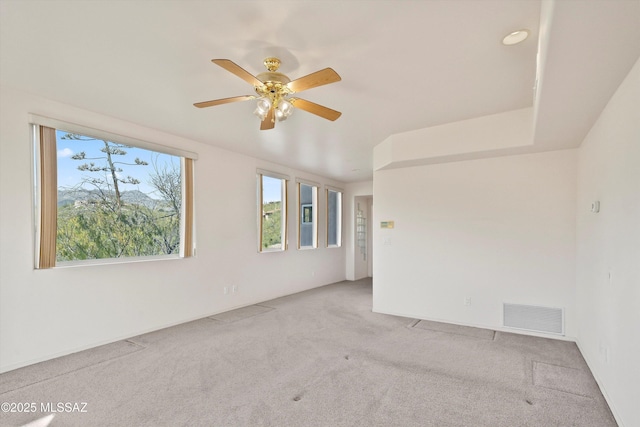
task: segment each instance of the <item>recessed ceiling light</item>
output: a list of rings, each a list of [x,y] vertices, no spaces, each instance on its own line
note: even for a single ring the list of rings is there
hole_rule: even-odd
[[[516,31],[510,33],[503,38],[502,43],[505,45],[514,45],[523,42],[527,38],[529,34],[529,30],[525,29],[520,30]]]

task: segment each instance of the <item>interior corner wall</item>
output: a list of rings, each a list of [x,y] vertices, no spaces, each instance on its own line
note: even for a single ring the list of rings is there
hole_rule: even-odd
[[[339,281],[345,280],[345,248],[326,248],[324,243],[326,200],[319,199],[319,248],[314,250],[296,250],[296,203],[289,203],[289,251],[258,254],[257,229],[256,168],[270,170],[291,176],[289,194],[294,194],[295,177],[341,188],[343,183],[196,142],[3,87],[0,95],[0,372],[169,326]],[[33,159],[28,113],[36,114],[141,140],[198,153],[194,173],[197,256],[192,258],[105,265],[66,267],[43,270],[34,270]],[[223,287],[237,286],[238,292],[224,295]]]
[[[637,364],[640,357],[640,59],[618,89],[579,148],[577,215],[577,316],[578,324],[577,343],[605,395],[620,426],[640,426],[640,411],[637,406],[640,393],[640,369]],[[591,203],[600,201],[600,212],[591,213]]]
[[[503,302],[561,308],[565,308],[565,332],[568,337],[575,336],[575,215],[577,150],[557,151],[378,171],[374,172],[374,223],[381,221],[395,221],[394,229],[380,229],[374,226],[373,309],[377,312],[502,330],[502,306]],[[472,304],[464,305],[468,297]]]

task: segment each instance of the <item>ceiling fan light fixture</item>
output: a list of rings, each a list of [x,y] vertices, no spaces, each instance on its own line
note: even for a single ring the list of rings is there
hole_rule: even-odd
[[[276,108],[275,114],[275,118],[276,116],[277,121],[283,121],[287,119],[287,116],[284,115],[281,110],[277,109]]]
[[[271,107],[272,105],[270,98],[266,96],[258,98],[257,105],[257,109],[262,112],[267,113]]]
[[[281,99],[277,107],[275,112],[277,120],[279,121],[283,121],[285,120],[292,114],[293,110],[293,105],[285,99]]]
[[[268,97],[264,96],[265,97],[260,97],[257,102],[257,106],[254,112],[255,115],[260,118],[261,121],[264,120],[268,113],[271,108],[271,101]]]
[[[267,114],[267,112],[259,111],[261,110],[258,109],[254,110],[254,115],[255,115],[262,121],[266,118]]]

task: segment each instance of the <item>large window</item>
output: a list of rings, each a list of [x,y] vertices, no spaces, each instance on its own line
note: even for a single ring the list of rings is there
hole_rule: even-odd
[[[34,137],[36,141],[38,232],[36,264],[38,268],[49,268],[56,265],[110,259],[128,259],[141,257],[188,256],[193,255],[193,220],[192,159],[147,148],[142,148],[121,140],[74,129],[67,129],[61,124],[55,128],[39,125],[34,125]]]
[[[287,177],[275,173],[258,171],[258,184],[259,228],[259,252],[283,251],[287,248]]]
[[[317,248],[318,235],[317,228],[317,213],[318,185],[313,183],[299,180],[297,183],[298,195],[298,249],[310,249]]]
[[[342,190],[328,188],[326,191],[327,201],[327,247],[340,247],[342,244]]]

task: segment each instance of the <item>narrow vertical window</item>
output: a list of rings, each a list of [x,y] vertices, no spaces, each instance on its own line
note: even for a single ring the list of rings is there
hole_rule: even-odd
[[[318,185],[306,182],[298,181],[297,185],[298,193],[298,249],[310,249],[317,248],[317,243],[318,239],[317,232],[317,201]]]
[[[259,248],[260,252],[282,251],[287,249],[287,237],[286,233],[287,217],[287,181],[286,177],[258,172],[259,198],[258,202],[259,210]]]
[[[342,243],[342,191],[335,189],[326,189],[327,201],[327,247],[340,247]]]

